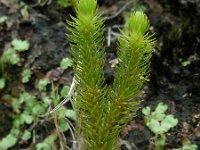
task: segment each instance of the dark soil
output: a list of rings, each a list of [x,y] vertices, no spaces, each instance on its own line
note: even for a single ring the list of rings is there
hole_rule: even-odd
[[[144,88],[142,97],[143,101],[142,106],[150,106],[154,108],[161,101],[168,104],[169,108],[168,112],[175,115],[179,121],[178,126],[171,130],[167,137],[166,149],[169,149],[181,147],[181,142],[185,139],[189,140],[200,147],[200,18],[200,0],[165,0],[161,1],[155,0],[141,0],[138,5],[144,7],[149,18],[151,26],[150,30],[155,36],[157,43],[155,51],[151,61],[150,76],[149,81]],[[18,79],[23,66],[30,68],[33,72],[33,76],[30,84],[26,88],[32,92],[36,80],[43,78],[48,72],[57,68],[62,58],[66,57],[70,57],[70,52],[69,43],[65,34],[68,33],[65,20],[70,18],[69,15],[74,13],[72,8],[61,8],[52,4],[50,5],[31,7],[37,2],[31,1],[27,4],[29,16],[26,18],[22,14],[23,6],[19,7],[17,0],[0,0],[0,16],[8,16],[9,18],[6,24],[0,24],[0,53],[1,55],[6,45],[10,43],[14,37],[19,37],[30,41],[31,49],[21,55],[23,59],[20,66],[12,68],[8,72],[13,74],[14,78]],[[138,111],[138,117],[128,125],[122,133],[120,139],[121,149],[126,150],[147,150],[151,142],[152,133],[145,127],[142,114]],[[0,97],[0,139],[8,133],[11,127],[13,113],[11,106],[3,102]],[[125,0],[99,0],[100,10],[104,11],[106,16],[113,16],[129,1]],[[113,36],[109,47],[105,41],[107,54],[107,65],[105,70],[106,82],[112,84],[113,76],[113,70],[108,62],[116,57],[116,40]],[[124,24],[124,18],[131,10],[131,5],[118,15],[106,21],[106,28]],[[65,74],[65,79],[59,81],[66,84],[71,82],[72,75],[72,71],[68,70]],[[10,93],[9,86],[18,86],[18,83],[8,84],[5,91],[1,91],[0,96],[3,96],[4,93]],[[11,149],[29,148],[30,143],[25,146],[19,143]],[[42,127],[38,127],[38,131],[43,131]],[[63,78],[64,76],[58,75],[58,78]],[[113,29],[114,33],[119,30]],[[185,65],[186,60],[189,63]],[[45,138],[46,131],[43,134]],[[107,29],[105,35],[107,37]]]

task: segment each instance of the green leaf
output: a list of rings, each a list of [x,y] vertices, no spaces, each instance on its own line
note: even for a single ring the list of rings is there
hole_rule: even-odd
[[[73,6],[74,2],[73,4],[73,0],[58,0],[58,4],[65,8],[72,6]]]
[[[182,149],[180,150],[197,150],[198,148],[199,147],[195,144],[190,144],[192,145],[184,145]]]
[[[182,62],[182,66],[185,66],[183,67],[190,65],[191,64],[191,60],[187,60]]]
[[[75,121],[76,121],[77,117],[76,119],[77,116],[75,111],[71,109],[67,109],[65,113],[66,117],[67,117]]]
[[[4,88],[6,84],[6,80],[4,78],[0,78],[0,90],[4,89]]]
[[[9,134],[0,141],[0,150],[6,150],[11,147],[15,145],[17,141],[17,137],[15,136],[11,133]]]
[[[71,88],[67,85],[66,85],[62,88],[61,93],[61,97],[64,97],[62,98],[66,97],[70,89]]]
[[[57,134],[55,133],[53,133],[51,134],[45,138],[43,142],[37,144],[36,146],[36,150],[52,150],[52,146],[57,138]]]
[[[38,88],[40,92],[42,91],[46,91],[46,87],[48,83],[48,80],[46,79],[41,79],[40,81],[39,79]]]
[[[29,82],[30,76],[31,78],[31,73],[30,69],[25,69],[22,73],[22,82],[25,83]]]
[[[47,143],[40,143],[36,145],[36,149],[39,150],[52,150],[52,145],[51,145]]]
[[[69,126],[67,122],[64,118],[60,119],[59,120],[59,126],[62,131],[63,132],[67,131],[69,128]]]
[[[183,145],[183,147],[182,148],[172,149],[175,150],[198,150],[198,146],[195,144],[186,144],[188,145]]]
[[[3,63],[7,63],[15,65],[16,64],[17,64],[20,60],[19,56],[18,56],[13,48],[10,48],[5,51],[4,52],[1,58]]]
[[[14,49],[20,52],[22,52],[28,50],[30,45],[29,46],[29,42],[25,40],[23,41],[19,39],[14,39],[11,43]]]
[[[32,109],[33,114],[36,115],[44,114],[46,112],[46,108],[42,105],[40,104],[36,104]]]
[[[25,130],[21,138],[26,141],[30,139],[31,137],[31,132],[27,130]]]
[[[11,102],[12,107],[15,112],[20,113],[20,107],[21,107],[20,103],[18,99],[14,97],[12,97]]]
[[[155,137],[157,138],[154,139],[155,143],[155,150],[163,150],[165,144],[166,138],[164,134],[160,135]]]
[[[168,132],[169,130],[170,129],[176,126],[178,122],[178,120],[177,119],[172,116],[174,115],[167,115],[163,121],[161,122],[161,126],[164,131],[164,132]]]
[[[34,105],[35,101],[36,101],[36,97],[26,92],[22,93],[21,92],[19,99],[19,101],[21,104],[25,102],[27,106],[28,105],[32,105],[30,106]]]
[[[142,109],[142,113],[147,116],[148,115],[150,115],[151,108],[150,107],[146,107]]]
[[[21,115],[17,115],[14,117],[13,126],[14,127],[18,127],[19,128],[21,124],[24,124],[24,120],[23,122]]]
[[[63,70],[66,70],[67,68],[72,66],[73,64],[72,60],[68,58],[64,58],[64,60],[63,58],[60,64],[60,68]]]
[[[63,118],[67,115],[66,114],[67,109],[63,106],[61,107],[57,110],[57,114],[59,119],[62,118]]]
[[[154,134],[162,134],[163,133],[163,129],[160,124],[159,121],[152,119],[151,120],[150,119],[148,123],[147,121],[147,125]]]
[[[155,113],[165,113],[167,111],[168,107],[167,105],[163,103],[159,103],[157,107],[156,108]]]
[[[25,123],[24,122],[28,124],[31,124],[33,121],[34,117],[31,115],[24,113],[22,115],[21,113],[21,117],[20,121],[21,119],[21,124]]]
[[[150,117],[152,117],[150,118],[155,120],[162,121],[165,117],[166,115],[162,113],[156,113],[154,111]]]
[[[43,99],[45,106],[48,107],[51,103],[51,99],[47,96],[46,95]]]
[[[7,16],[3,16],[1,17],[0,18],[0,24],[2,24],[8,20],[8,17]]]

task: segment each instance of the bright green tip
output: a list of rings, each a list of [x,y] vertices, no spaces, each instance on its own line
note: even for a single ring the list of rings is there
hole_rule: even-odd
[[[96,9],[97,5],[97,1],[95,0],[80,0],[78,4],[78,12],[79,10],[80,14],[85,15],[90,15],[94,13]]]
[[[149,22],[146,15],[142,12],[136,11],[138,12],[136,12],[132,14],[131,15],[127,22],[127,25],[130,31],[132,32],[141,33],[142,35],[145,34],[146,30],[147,31],[149,27]]]

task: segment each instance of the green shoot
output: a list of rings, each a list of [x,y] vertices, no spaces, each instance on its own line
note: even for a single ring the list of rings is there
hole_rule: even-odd
[[[81,149],[106,150],[118,149],[118,136],[125,125],[131,120],[135,113],[139,108],[140,101],[131,101],[138,96],[142,87],[148,76],[148,70],[150,63],[150,59],[153,51],[154,43],[152,36],[148,34],[149,23],[147,17],[141,12],[133,13],[127,21],[125,28],[121,31],[121,35],[118,40],[118,54],[119,65],[116,67],[114,83],[112,87],[105,85],[104,82],[105,48],[103,47],[104,39],[103,35],[104,31],[103,25],[104,21],[98,12],[96,0],[81,0],[77,2],[76,9],[77,18],[72,17],[73,21],[68,23],[70,27],[67,28],[72,32],[68,36],[70,40],[71,44],[74,66],[75,78],[77,82],[77,89],[74,103],[78,114],[78,135],[81,140],[83,137],[83,142],[80,147]]]

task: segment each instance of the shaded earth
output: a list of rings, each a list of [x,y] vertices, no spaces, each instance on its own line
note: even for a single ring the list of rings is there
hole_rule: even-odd
[[[177,126],[171,130],[167,137],[166,149],[179,148],[183,140],[187,139],[200,147],[200,18],[200,0],[165,0],[161,1],[155,0],[143,0],[133,6],[128,4],[120,13],[120,10],[129,2],[125,0],[99,0],[100,10],[105,12],[105,16],[109,16],[110,19],[106,20],[106,31],[105,35],[106,39],[105,43],[107,55],[107,65],[105,68],[105,75],[107,84],[112,83],[113,77],[113,70],[110,61],[116,58],[116,41],[119,30],[114,26],[123,26],[126,15],[133,9],[143,9],[149,17],[151,26],[149,31],[155,34],[157,42],[155,51],[151,61],[150,76],[149,80],[142,91],[141,99],[144,100],[141,106],[151,106],[153,109],[161,101],[169,105],[168,113],[173,114],[178,118],[179,122]],[[22,54],[22,62],[16,67],[10,67],[9,73],[12,74],[14,79],[18,79],[23,67],[31,68],[33,75],[30,85],[25,88],[30,91],[35,88],[35,81],[45,77],[47,73],[56,69],[63,57],[70,57],[70,52],[69,43],[65,34],[68,33],[65,20],[70,18],[70,14],[74,14],[73,8],[64,8],[56,6],[52,4],[43,6],[35,5],[37,2],[31,1],[27,3],[28,9],[28,15],[23,14],[24,5],[20,5],[16,0],[0,0],[0,16],[9,16],[8,21],[4,24],[0,24],[0,54],[2,54],[4,49],[14,37],[19,37],[30,41],[30,50]],[[147,150],[151,144],[151,138],[153,134],[145,126],[143,116],[139,110],[136,120],[129,123],[122,133],[120,139],[121,149],[126,150]],[[3,102],[0,97],[0,139],[8,133],[12,126],[12,108],[7,104]],[[64,74],[54,73],[53,78],[61,84],[69,84],[72,80],[73,74],[70,68]],[[19,86],[19,82],[7,84],[5,91],[1,91],[0,96],[11,92],[9,86]],[[30,143],[25,146],[19,143],[11,149],[28,148]],[[109,34],[107,29],[112,29],[111,42],[107,42]],[[68,132],[65,136],[69,137]]]

